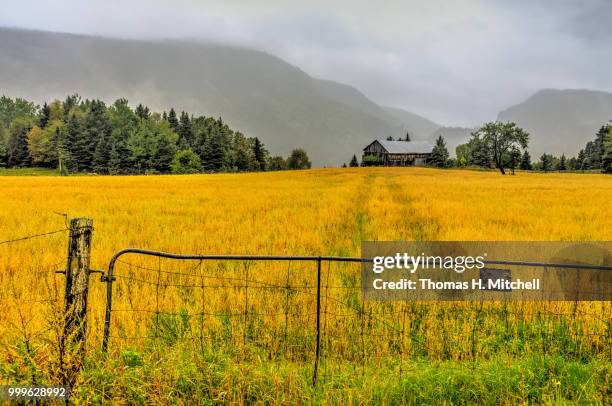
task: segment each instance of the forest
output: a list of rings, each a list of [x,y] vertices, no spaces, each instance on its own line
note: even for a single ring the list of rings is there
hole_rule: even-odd
[[[256,137],[250,137],[233,129],[220,118],[196,116],[183,111],[179,114],[172,108],[159,114],[140,104],[134,110],[123,97],[108,106],[101,100],[84,100],[76,94],[65,97],[64,101],[56,100],[39,106],[32,102],[21,98],[0,97],[0,166],[16,168],[31,167],[56,168],[63,174],[79,172],[103,174],[135,174],[257,171],[310,168],[311,164],[304,149],[296,148],[287,159],[280,156],[271,156],[263,143]]]

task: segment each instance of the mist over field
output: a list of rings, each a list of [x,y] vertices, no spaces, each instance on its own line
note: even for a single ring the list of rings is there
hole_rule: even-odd
[[[401,137],[408,131],[414,139],[433,139],[441,134],[446,138],[452,155],[455,146],[468,140],[470,130],[488,120],[512,120],[532,133],[531,153],[575,154],[612,115],[612,80],[607,72],[611,57],[605,45],[612,36],[606,2],[594,0],[579,5],[565,0],[554,4],[523,2],[414,2],[388,3],[374,12],[367,3],[301,4],[297,2],[195,2],[133,1],[128,3],[108,2],[83,5],[72,0],[65,0],[49,5],[24,1],[5,9],[0,17],[0,30],[0,89],[5,95],[26,97],[40,102],[73,93],[110,102],[119,97],[126,97],[134,104],[143,103],[158,111],[174,109],[223,118],[239,131],[261,138],[272,152],[285,155],[299,145],[309,152],[315,165],[341,165],[374,138]]]
[[[609,243],[612,237],[612,74],[612,8],[607,0],[416,0],[373,2],[358,0],[224,0],[23,0],[2,5],[0,19],[0,400],[60,401],[50,389],[70,395],[70,404],[526,404],[605,404],[610,397],[612,313]],[[386,261],[412,252],[427,263],[412,274],[430,296],[414,296],[409,281]],[[537,252],[502,242],[561,241]],[[385,242],[382,252],[370,252],[368,242]],[[386,269],[377,274],[375,258],[382,258]],[[536,270],[537,276],[524,277],[521,270]],[[366,295],[371,286],[385,295]]]

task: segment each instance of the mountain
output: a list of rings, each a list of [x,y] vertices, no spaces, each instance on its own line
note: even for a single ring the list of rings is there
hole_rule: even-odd
[[[514,122],[531,133],[529,148],[534,158],[545,152],[557,154],[575,155],[588,141],[592,140],[598,129],[612,118],[612,93],[589,90],[558,90],[546,89],[536,93],[520,104],[511,107],[499,113],[498,120]]]
[[[410,133],[412,139],[425,139],[436,130],[442,127],[441,125],[421,116],[398,108],[383,106],[384,111],[401,123],[404,130]]]
[[[305,148],[315,165],[338,165],[349,160],[354,152],[360,154],[361,149],[375,138],[404,136],[405,124],[352,87],[334,82],[312,78],[301,70],[274,56],[259,51],[230,46],[192,41],[164,40],[150,41],[118,39],[58,33],[0,28],[0,92],[11,97],[23,97],[39,103],[54,98],[63,99],[67,94],[78,93],[84,98],[99,98],[109,103],[123,96],[133,104],[142,103],[157,111],[173,108],[207,116],[220,116],[234,128],[261,139],[272,153],[286,155],[295,147]]]
[[[455,127],[442,127],[437,129],[429,135],[428,139],[433,145],[436,139],[441,135],[445,139],[447,148],[451,156],[456,156],[455,150],[458,145],[466,143],[469,141],[473,128]]]
[[[575,156],[584,145],[593,139],[598,129],[612,118],[612,93],[588,90],[559,90],[545,89],[536,93],[523,102],[500,112],[497,117],[497,121],[510,121],[527,130],[530,134],[529,150],[535,160],[544,152],[559,155],[564,153],[569,156]],[[428,138],[432,143],[440,134],[445,138],[449,152],[455,156],[455,147],[468,141],[473,128],[453,127],[441,127],[432,132]]]
[[[132,40],[36,31],[0,28],[0,93],[12,97],[23,97],[39,103],[54,98],[63,99],[67,94],[78,93],[85,98],[99,98],[109,103],[123,96],[133,104],[142,103],[157,111],[173,108],[207,116],[220,116],[232,126],[250,136],[258,136],[273,154],[287,155],[293,148],[304,147],[315,165],[338,165],[349,160],[353,153],[359,156],[362,148],[376,138],[404,137],[408,130],[413,139],[434,140],[440,133],[445,137],[451,155],[458,144],[466,142],[472,129],[442,126],[418,115],[397,108],[380,106],[353,87],[332,81],[313,78],[301,70],[272,55],[254,50],[224,45],[183,40]],[[499,113],[497,120],[513,121],[531,133],[530,149],[534,156],[543,152],[573,155],[591,139],[598,128],[612,118],[612,94],[588,90],[542,90],[521,103]]]

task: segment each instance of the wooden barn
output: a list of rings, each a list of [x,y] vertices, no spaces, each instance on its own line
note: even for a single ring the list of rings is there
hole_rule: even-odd
[[[366,165],[399,166],[420,166],[424,165],[431,154],[433,147],[431,144],[425,141],[395,141],[381,140],[377,139],[363,149],[363,153],[362,162]]]

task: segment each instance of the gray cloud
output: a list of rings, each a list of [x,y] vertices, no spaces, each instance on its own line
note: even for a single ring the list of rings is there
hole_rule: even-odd
[[[612,37],[612,8],[608,0],[510,1],[402,1],[374,2],[341,0],[332,2],[320,0],[304,1],[245,1],[228,0],[221,2],[188,0],[168,1],[157,0],[101,1],[60,0],[52,2],[24,0],[4,6],[0,16],[0,25],[136,38],[187,38],[227,42],[265,50],[295,64],[313,76],[343,82],[354,86],[379,103],[402,107],[448,125],[472,125],[494,118],[499,110],[519,102],[541,88],[591,88],[612,91],[612,78],[609,74],[612,56],[607,45]]]

